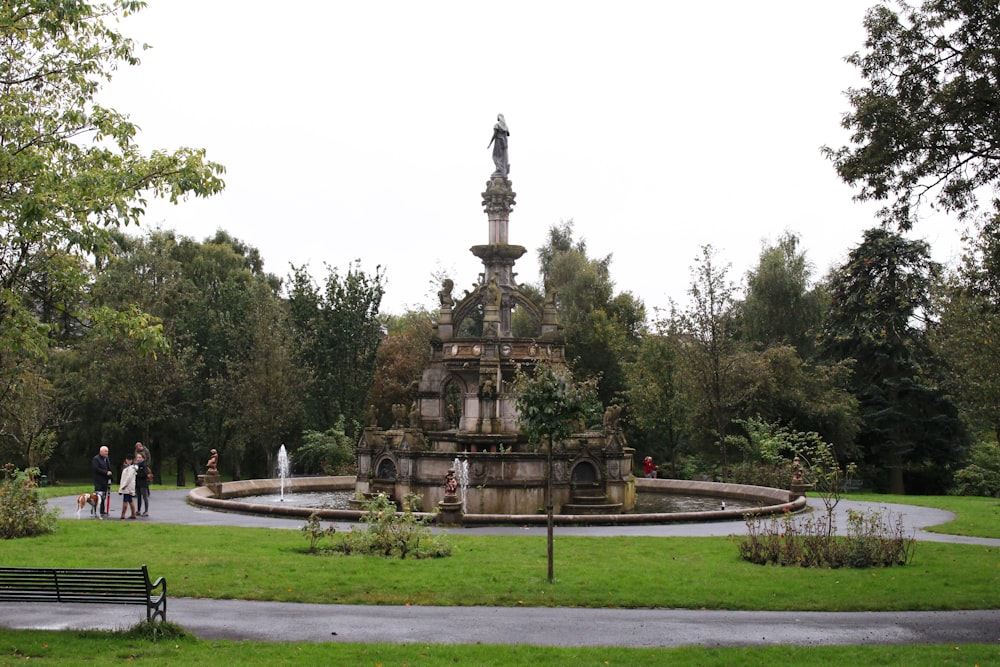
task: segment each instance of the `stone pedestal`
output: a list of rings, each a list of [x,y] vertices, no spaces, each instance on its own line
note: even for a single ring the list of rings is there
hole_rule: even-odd
[[[801,482],[793,481],[790,487],[790,500],[794,500],[800,496],[805,496],[808,491],[812,490],[814,485]]]
[[[217,473],[207,473],[202,475],[198,475],[196,479],[196,485],[200,486],[204,486],[210,489],[217,498],[220,498],[222,494],[222,484],[220,475]]]
[[[445,526],[460,526],[463,522],[462,502],[457,496],[451,495],[446,495],[443,500],[438,503],[438,513],[437,524]]]

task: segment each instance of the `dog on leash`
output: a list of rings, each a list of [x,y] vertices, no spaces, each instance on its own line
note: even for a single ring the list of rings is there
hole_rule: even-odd
[[[101,501],[101,495],[95,492],[90,493],[85,493],[78,496],[77,501],[78,508],[76,512],[76,518],[79,519],[82,511],[86,506],[90,505],[90,512],[91,516],[96,516],[100,519],[102,514],[98,511]]]

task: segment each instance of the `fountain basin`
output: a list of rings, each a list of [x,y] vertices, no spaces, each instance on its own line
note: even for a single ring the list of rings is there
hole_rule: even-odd
[[[753,508],[686,512],[607,514],[603,515],[561,514],[554,515],[554,523],[561,525],[609,525],[742,520],[746,514],[763,515],[799,511],[806,506],[805,496],[792,496],[785,490],[757,486],[684,480],[639,478],[635,480],[637,489],[649,493],[696,495],[736,499],[754,504]],[[222,493],[216,498],[211,489],[198,487],[189,492],[188,499],[192,504],[220,511],[301,518],[316,514],[323,520],[356,521],[363,515],[364,511],[345,509],[318,509],[281,503],[244,502],[240,499],[247,496],[277,494],[281,489],[281,481],[261,479],[222,483]],[[356,478],[352,476],[291,478],[284,481],[286,493],[341,490],[354,491]],[[521,525],[546,524],[546,514],[480,514],[468,513],[463,516],[463,525],[517,524]],[[423,517],[434,518],[434,513],[418,513]]]

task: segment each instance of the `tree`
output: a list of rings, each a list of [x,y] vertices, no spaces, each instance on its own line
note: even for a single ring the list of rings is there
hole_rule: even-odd
[[[552,456],[553,444],[567,439],[574,431],[577,425],[593,418],[600,413],[600,404],[597,398],[596,379],[576,382],[568,368],[540,362],[532,373],[519,371],[516,380],[516,401],[520,416],[521,429],[531,443],[547,442],[547,474],[546,497],[547,527],[548,581],[553,583],[553,540],[554,524],[552,490]]]
[[[920,205],[926,202],[963,217],[977,210],[976,190],[987,185],[997,189],[1000,167],[1000,4],[970,0],[927,0],[917,9],[901,1],[897,12],[882,4],[869,9],[864,20],[867,36],[864,53],[855,53],[846,60],[858,68],[867,85],[846,93],[852,109],[842,120],[843,127],[851,131],[851,146],[823,150],[845,183],[862,186],[855,199],[882,201],[893,198],[880,212],[881,217],[907,231],[917,219]]]
[[[400,316],[389,316],[386,321],[387,335],[378,348],[376,356],[376,367],[368,404],[375,407],[375,418],[384,422],[391,419],[391,405],[396,404],[409,405],[415,398],[413,389],[431,359],[431,340],[435,332],[430,313],[422,310],[410,310]]]
[[[904,472],[928,485],[927,491],[944,491],[953,466],[962,458],[967,438],[955,406],[932,372],[935,364],[927,344],[927,328],[930,317],[930,289],[940,269],[929,257],[929,248],[925,242],[909,240],[879,227],[866,232],[862,243],[850,253],[848,260],[830,279],[831,307],[823,328],[823,351],[832,361],[855,360],[851,389],[860,403],[862,423],[857,442],[861,457],[869,472],[886,475],[882,482],[893,493],[904,493]]]
[[[11,0],[0,6],[4,48],[0,60],[0,366],[8,367],[6,356],[45,355],[53,325],[42,318],[48,307],[92,324],[115,327],[136,335],[149,328],[139,312],[93,310],[83,317],[91,260],[100,263],[110,248],[110,231],[140,221],[148,195],[164,197],[175,203],[186,195],[207,196],[222,190],[222,166],[205,160],[203,150],[184,148],[172,152],[156,151],[145,156],[134,142],[137,127],[124,115],[97,103],[98,90],[120,64],[138,65],[134,44],[107,25],[142,8],[142,1],[114,0],[103,3],[48,0]]]
[[[643,337],[636,360],[626,365],[625,373],[626,381],[625,397],[629,407],[630,422],[640,431],[642,438],[647,444],[645,450],[657,460],[665,458],[670,462],[671,476],[677,478],[677,457],[687,437],[687,414],[689,410],[685,394],[681,390],[680,338],[669,334],[663,335],[647,335]]]
[[[610,274],[611,254],[599,259],[589,258],[585,240],[574,241],[572,237],[573,222],[569,221],[550,228],[548,243],[537,250],[545,291],[554,291],[561,324],[564,328],[567,358],[574,364],[574,373],[583,378],[599,378],[599,392],[602,402],[609,403],[625,388],[622,364],[633,359],[645,324],[645,309],[643,303],[629,292],[615,294]]]
[[[937,356],[943,360],[949,370],[944,381],[955,396],[967,421],[978,434],[1000,443],[1000,216],[991,216],[979,225],[977,231],[966,236],[966,248],[961,265],[946,282],[939,301],[940,323],[932,332],[931,342]]]
[[[309,430],[325,431],[336,426],[342,416],[346,418],[347,434],[357,436],[358,425],[363,422],[368,397],[376,369],[376,354],[383,335],[378,313],[384,289],[383,284],[384,274],[379,266],[373,275],[364,274],[358,261],[342,276],[333,268],[329,268],[324,291],[320,291],[304,268],[295,268],[291,280],[289,299],[292,326],[295,333],[297,356],[302,366],[310,375],[306,400],[305,425]]]
[[[708,422],[713,442],[719,449],[724,477],[728,475],[728,461],[726,437],[730,422],[737,416],[739,407],[746,397],[748,385],[752,380],[746,370],[747,357],[743,345],[738,341],[734,313],[734,298],[735,286],[727,279],[728,265],[720,268],[716,261],[716,250],[711,246],[702,246],[702,252],[691,272],[692,280],[688,292],[691,298],[690,306],[683,312],[673,314],[673,321],[663,325],[676,331],[686,342],[680,347],[683,352],[685,387],[696,409]]]
[[[763,347],[775,345],[792,345],[804,359],[812,353],[814,329],[818,327],[822,319],[825,297],[822,290],[811,284],[812,268],[805,255],[799,248],[799,236],[789,232],[782,235],[775,244],[766,247],[762,250],[757,267],[747,273],[747,294],[740,307],[740,317],[744,338]]]

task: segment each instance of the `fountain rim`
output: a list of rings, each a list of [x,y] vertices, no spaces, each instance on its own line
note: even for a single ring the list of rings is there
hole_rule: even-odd
[[[686,480],[635,478],[636,488],[663,493],[679,493],[760,501],[761,505],[755,508],[671,513],[635,513],[608,515],[554,515],[555,525],[605,525],[650,524],[742,520],[747,514],[760,516],[802,511],[807,505],[805,495],[796,496],[785,490],[759,486]],[[238,498],[272,492],[280,488],[280,479],[256,479],[221,483],[221,497],[216,497],[210,488],[204,486],[191,489],[187,500],[192,504],[214,510],[247,514],[307,519],[315,513],[320,520],[358,521],[365,512],[360,510],[319,509],[297,506],[239,502]],[[355,490],[356,476],[290,477],[285,480],[286,488],[293,492]],[[547,524],[546,514],[470,514],[462,516],[462,525]],[[421,512],[419,516],[433,520],[435,513]]]

